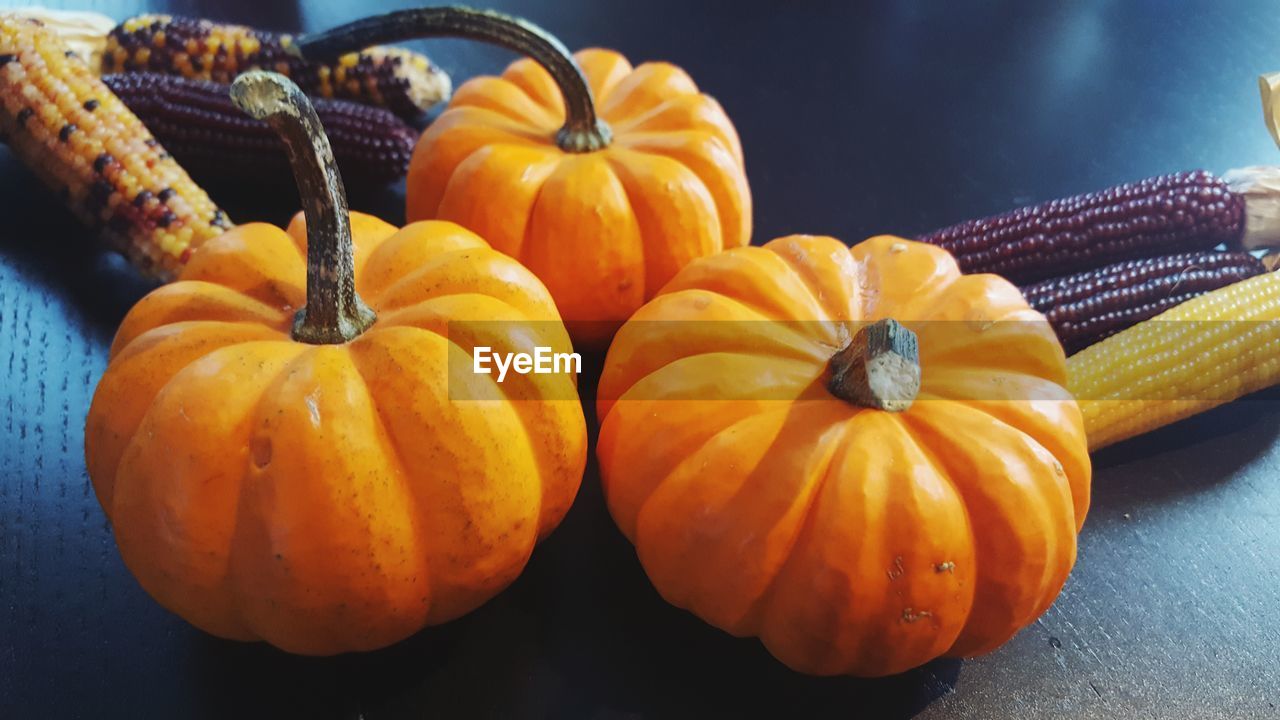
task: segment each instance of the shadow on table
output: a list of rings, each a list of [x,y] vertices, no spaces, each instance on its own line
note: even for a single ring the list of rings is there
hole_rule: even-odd
[[[7,202],[23,211],[7,214],[5,231],[0,238],[0,261],[31,280],[33,285],[63,294],[79,315],[79,320],[95,335],[109,341],[127,310],[156,284],[138,275],[119,255],[109,251],[69,214],[58,199],[44,189],[17,161],[8,151],[0,146],[0,176],[12,186]]]
[[[1280,437],[1280,386],[1276,386],[1099,451],[1092,454],[1095,472],[1136,462],[1145,462],[1149,469],[1142,478],[1113,487],[1095,487],[1095,498],[1100,499],[1110,494],[1138,496],[1157,501],[1194,493],[1237,476],[1239,470],[1273,448]],[[1140,481],[1142,487],[1128,487]]]
[[[955,686],[961,661],[941,661],[898,676],[874,680],[806,677],[784,668],[753,639],[735,639],[664,603],[649,585],[627,542],[609,525],[607,535],[587,530],[608,521],[597,492],[575,505],[573,519],[537,551],[534,562],[516,584],[477,612],[378,652],[327,659],[296,658],[260,645],[242,645],[205,638],[194,647],[203,705],[212,717],[319,717],[350,718],[485,717],[500,718],[851,717],[909,718]]]

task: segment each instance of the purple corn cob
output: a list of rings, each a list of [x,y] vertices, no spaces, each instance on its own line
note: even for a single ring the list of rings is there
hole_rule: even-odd
[[[264,122],[252,119],[235,107],[230,99],[227,85],[154,73],[131,73],[103,76],[103,82],[134,112],[170,153],[200,181],[227,180],[291,186],[291,169],[278,136]],[[384,109],[341,100],[313,99],[314,106],[333,147],[334,155],[348,187],[356,190],[361,185],[384,185],[405,176],[418,133],[394,114]]]
[[[1248,253],[1201,251],[1124,262],[1024,286],[1020,289],[1030,305],[1045,315],[1053,326],[1068,355],[1194,297],[1263,273],[1265,269],[1262,261]]]
[[[1222,243],[1238,244],[1245,230],[1245,204],[1243,198],[1229,190],[1227,183],[1204,170],[1155,177],[1095,192],[1026,207],[984,219],[968,221],[920,236],[919,240],[940,246],[953,253],[963,271],[997,273],[1019,284],[1095,268],[1126,259],[1164,255],[1181,251],[1210,249]]]

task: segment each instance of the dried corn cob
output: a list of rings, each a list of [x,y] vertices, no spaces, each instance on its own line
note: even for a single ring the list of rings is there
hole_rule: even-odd
[[[1248,253],[1201,251],[1125,262],[1021,287],[1023,294],[1032,307],[1045,314],[1069,354],[1197,296],[1260,274],[1264,271],[1261,261]]]
[[[1270,187],[1258,183],[1256,177],[1243,180],[1234,188],[1206,171],[1161,176],[1101,191],[1023,208],[989,218],[965,222],[922,236],[918,239],[947,248],[966,272],[994,272],[1021,284],[1098,267],[1126,259],[1164,255],[1181,251],[1209,249],[1223,243],[1233,246],[1259,247],[1276,244],[1278,227],[1254,223],[1258,207],[1270,211],[1280,195],[1280,185]]]
[[[108,36],[102,64],[103,73],[150,71],[229,83],[240,73],[250,69],[265,69],[285,74],[310,95],[328,98],[343,98],[385,107],[404,117],[412,118],[450,96],[450,77],[420,54],[393,47],[375,47],[340,57],[333,65],[307,62],[291,51],[293,36],[204,20],[164,15],[142,15],[122,22]]]
[[[99,232],[144,272],[162,278],[171,277],[196,246],[231,226],[226,217],[153,138],[143,125],[57,37],[37,21],[0,13],[0,130],[13,152],[52,189],[61,194],[75,215]]]
[[[104,76],[103,81],[143,122],[193,175],[202,180],[233,180],[271,186],[290,182],[291,168],[277,134],[264,122],[250,118],[231,102],[228,85],[153,73],[130,73]],[[315,100],[313,104],[325,128],[344,179],[348,186],[381,185],[397,180],[405,175],[418,133],[392,113],[384,109],[341,100]]]
[[[1280,274],[1272,272],[1202,295],[1102,341],[1071,357],[1068,362],[1069,388],[1080,403],[1091,449],[1096,449],[1157,428],[1280,382]]]

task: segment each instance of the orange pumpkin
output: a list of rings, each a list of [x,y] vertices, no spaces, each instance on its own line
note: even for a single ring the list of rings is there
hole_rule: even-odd
[[[833,238],[792,236],[693,262],[620,329],[608,354],[599,389],[600,436],[597,451],[609,509],[664,599],[737,636],[758,636],[775,656],[797,671],[872,676],[899,672],[941,656],[968,656],[992,650],[1045,611],[1059,593],[1076,557],[1076,537],[1087,510],[1091,468],[1079,410],[1065,389],[1065,358],[1052,330],[1009,283],[993,275],[962,276],[950,255],[934,246],[881,236],[848,248]]]
[[[576,493],[585,461],[585,423],[571,374],[510,376],[503,385],[469,372],[469,350],[479,343],[507,353],[544,345],[566,353],[572,348],[547,291],[531,273],[462,227],[444,222],[414,223],[400,230],[370,216],[348,214],[330,155],[325,166],[299,148],[325,139],[304,97],[281,77],[251,72],[235,84],[236,101],[277,126],[292,147],[307,214],[284,231],[266,224],[243,225],[200,246],[176,282],[155,290],[130,311],[119,330],[87,420],[87,467],[126,564],[158,602],[212,634],[240,640],[262,639],[288,651],[319,655],[380,647],[474,609],[512,581],[522,570],[535,543],[556,527]]]
[[[604,345],[618,326],[691,260],[748,243],[751,232],[751,203],[740,143],[733,125],[715,100],[701,93],[686,72],[668,63],[646,63],[634,68],[620,53],[598,49],[584,50],[572,58],[557,40],[534,26],[496,13],[455,8],[431,8],[396,12],[298,41],[302,53],[324,57],[407,36],[461,35],[495,42],[532,56],[512,64],[500,77],[478,77],[459,87],[446,111],[425,131],[413,155],[407,178],[407,217],[411,220],[438,218],[454,221],[486,237],[496,249],[518,258],[548,286],[576,342]]]

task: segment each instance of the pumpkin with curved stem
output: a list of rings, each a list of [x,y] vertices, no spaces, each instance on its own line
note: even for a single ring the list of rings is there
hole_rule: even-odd
[[[1058,594],[1076,557],[1076,537],[1087,510],[1091,469],[1080,411],[1065,389],[1065,358],[1051,328],[1010,283],[991,275],[961,275],[952,257],[939,248],[891,237],[875,237],[848,249],[833,238],[793,236],[695,261],[620,329],[606,358],[598,398],[602,426],[597,451],[609,509],[662,597],[737,636],[757,636],[786,665],[808,673],[874,676],[903,671],[940,656],[968,656],[992,650],[1045,611]]]
[[[456,36],[493,42],[530,56],[513,64],[500,77],[475,78],[458,89],[446,111],[425,131],[414,153],[407,179],[407,215],[410,220],[436,218],[454,221],[486,237],[496,249],[518,258],[547,284],[575,341],[604,346],[618,326],[690,260],[748,243],[751,232],[751,201],[737,132],[717,102],[701,92],[684,70],[666,63],[647,63],[634,67],[618,52],[590,48],[572,57],[554,37],[524,21],[491,12],[447,7],[399,11],[297,39],[297,49],[309,58],[329,58],[374,43],[417,37]]]
[[[572,349],[549,294],[532,274],[464,228],[445,222],[414,223],[400,230],[370,216],[349,214],[327,141],[306,98],[283,76],[257,72],[241,76],[232,88],[237,105],[270,123],[285,138],[306,210],[286,231],[264,224],[246,225],[203,244],[175,282],[155,290],[130,311],[118,332],[86,423],[86,459],[95,490],[113,525],[122,557],[141,583],[159,602],[209,633],[240,640],[262,639],[294,653],[324,654],[376,648],[470,611],[510,583],[523,568],[536,541],[556,527],[576,493],[585,462],[585,425],[572,374],[512,376],[500,387],[489,377],[448,369],[469,367],[471,347],[484,344],[502,352],[527,352],[535,345]]]

